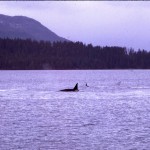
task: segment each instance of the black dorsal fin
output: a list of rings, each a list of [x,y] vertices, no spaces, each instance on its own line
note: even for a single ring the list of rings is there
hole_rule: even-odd
[[[74,88],[74,90],[78,90],[78,83],[77,83]]]

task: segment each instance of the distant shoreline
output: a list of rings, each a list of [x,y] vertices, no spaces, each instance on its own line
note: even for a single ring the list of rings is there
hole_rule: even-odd
[[[21,39],[0,39],[0,70],[110,70],[141,69],[150,69],[150,51],[141,50],[135,51],[131,48],[113,46],[109,47],[107,46],[103,47],[99,46],[94,46],[91,44],[86,45],[81,42],[56,42],[52,43],[47,41],[33,41],[30,39],[23,40]]]
[[[20,69],[16,70],[15,68],[14,70],[8,69],[6,70],[2,69],[4,70],[1,69],[0,71],[112,71],[110,70],[115,71],[120,71],[118,70],[123,71],[129,70],[129,71],[144,70],[150,70],[150,69],[42,69],[44,70],[40,69],[29,69],[23,70],[25,69]]]

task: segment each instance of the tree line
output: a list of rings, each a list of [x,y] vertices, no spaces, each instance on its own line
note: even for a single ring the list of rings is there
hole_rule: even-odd
[[[94,46],[91,44],[86,45],[81,42],[53,42],[53,43],[46,41],[34,41],[30,39],[23,40],[21,39],[0,39],[0,70],[25,70],[56,69],[150,69],[150,52],[143,50],[134,51],[132,48],[129,49],[125,47],[120,47],[114,46],[110,47],[106,46],[104,47],[98,46]]]

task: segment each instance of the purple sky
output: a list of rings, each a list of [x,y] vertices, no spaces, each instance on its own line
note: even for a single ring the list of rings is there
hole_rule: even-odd
[[[0,14],[10,15],[11,16],[18,15],[27,16],[33,18],[37,20],[54,32],[59,35],[73,41],[81,41],[84,43],[91,43],[94,45],[106,46],[104,45],[113,46],[125,46],[129,48],[132,47],[136,49],[143,49],[150,50],[150,2],[138,1],[127,1],[123,2],[117,1],[110,2],[112,1],[42,1],[44,2],[36,1],[14,1],[8,2],[0,1]]]

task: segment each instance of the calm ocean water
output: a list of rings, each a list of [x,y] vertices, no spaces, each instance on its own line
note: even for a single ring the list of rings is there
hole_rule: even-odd
[[[78,71],[0,71],[0,150],[79,150],[150,150],[150,70],[117,70],[93,71],[82,70]],[[76,83],[78,83],[80,92],[59,92],[59,90],[66,88],[73,88]],[[89,87],[85,87],[87,82]]]

